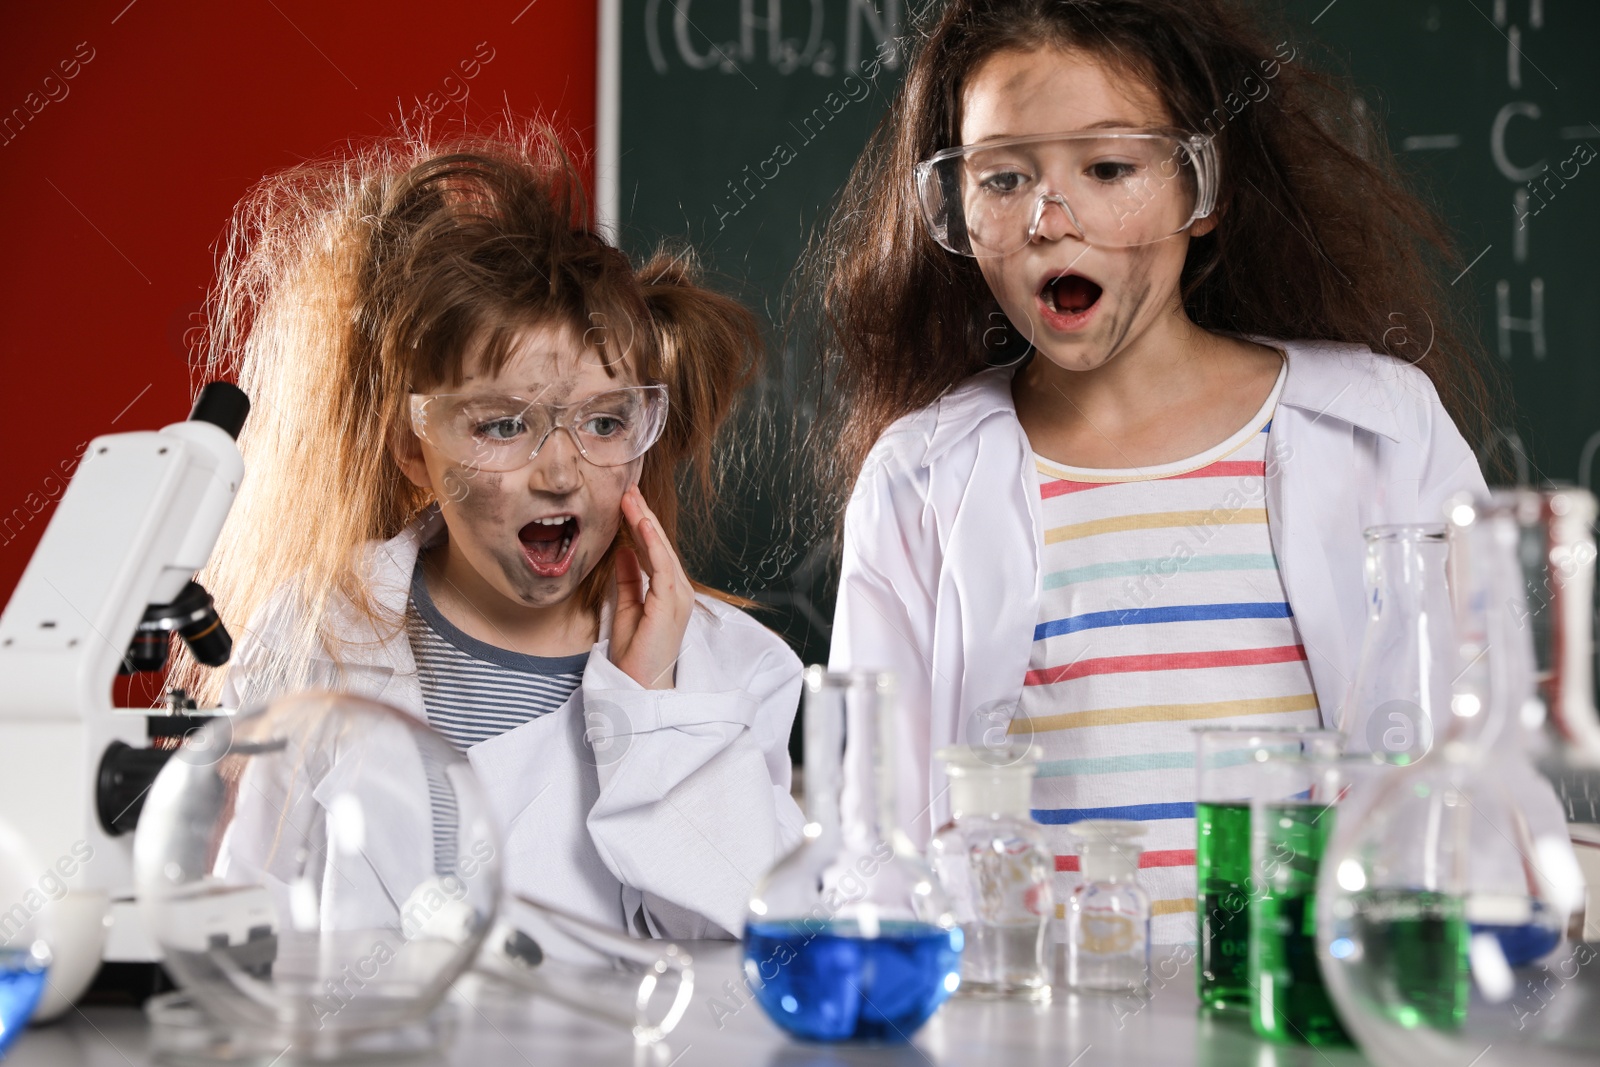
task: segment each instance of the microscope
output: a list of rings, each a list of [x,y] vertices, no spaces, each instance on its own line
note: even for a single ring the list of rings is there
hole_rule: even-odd
[[[228,382],[212,382],[201,391],[189,419],[159,430],[103,435],[92,440],[0,620],[0,814],[25,838],[40,869],[29,880],[64,892],[30,893],[22,902],[0,901],[0,935],[38,913],[53,954],[49,984],[33,1018],[49,1020],[83,994],[103,963],[150,964],[162,958],[142,924],[132,889],[132,840],[146,790],[186,733],[221,709],[196,710],[182,694],[169,690],[165,708],[112,708],[112,681],[120,674],[163,669],[174,632],[202,664],[215,667],[227,662],[232,640],[195,575],[207,561],[245,473],[236,439],[250,408],[246,395]]]

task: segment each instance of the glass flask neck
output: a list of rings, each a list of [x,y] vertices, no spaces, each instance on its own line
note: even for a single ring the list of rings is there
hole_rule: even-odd
[[[1481,755],[1521,753],[1524,714],[1535,701],[1537,665],[1521,557],[1522,532],[1515,499],[1488,501],[1461,498],[1450,508],[1453,538],[1452,577],[1457,593],[1456,623],[1461,667],[1455,679],[1452,705],[1456,715],[1452,737],[1478,746]]]
[[[1450,686],[1456,660],[1454,621],[1447,575],[1449,541],[1445,525],[1376,526],[1366,531],[1369,617],[1358,668],[1339,720],[1351,753],[1374,753],[1395,764],[1412,763],[1431,748],[1435,733],[1450,715]]]
[[[1367,574],[1369,590],[1369,619],[1375,626],[1405,625],[1419,616],[1435,615],[1441,620],[1448,619],[1450,610],[1446,572],[1449,544],[1444,526],[1393,526],[1373,528],[1367,532]]]
[[[888,736],[892,726],[894,683],[890,674],[864,671],[831,674],[812,666],[806,676],[805,767],[808,837],[841,837],[847,847],[871,849],[875,843],[893,840],[896,825],[892,754]]]

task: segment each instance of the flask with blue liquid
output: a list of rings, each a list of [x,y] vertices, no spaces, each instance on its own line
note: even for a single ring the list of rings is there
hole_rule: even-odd
[[[868,670],[832,673],[813,665],[805,675],[805,777],[808,820],[801,845],[767,874],[750,901],[744,936],[744,976],[768,1016],[791,1036],[810,1041],[905,1043],[959,986],[964,936],[937,881],[897,823],[894,810],[893,677]]]
[[[55,874],[37,862],[21,836],[6,824],[0,822],[0,894],[4,894],[0,915],[0,1059],[24,1030],[44,991],[51,955],[40,929],[42,917],[53,902],[47,879]]]

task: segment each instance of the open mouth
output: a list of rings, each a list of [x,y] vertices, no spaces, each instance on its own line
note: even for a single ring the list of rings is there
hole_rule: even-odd
[[[536,574],[547,577],[558,577],[566,573],[572,562],[573,550],[579,529],[579,521],[575,516],[565,515],[533,520],[522,527],[517,533],[525,557]]]
[[[1096,305],[1103,292],[1102,287],[1088,278],[1075,273],[1068,273],[1046,279],[1039,292],[1039,298],[1046,308],[1056,316],[1068,319],[1073,319],[1086,314]]]

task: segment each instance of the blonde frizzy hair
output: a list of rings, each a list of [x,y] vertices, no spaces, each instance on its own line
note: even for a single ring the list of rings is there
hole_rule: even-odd
[[[292,620],[288,642],[268,650],[245,631],[239,642],[255,673],[275,693],[335,681],[315,673],[315,660],[342,662],[354,621],[377,642],[392,639],[404,622],[381,611],[363,572],[368,546],[394,537],[433,500],[406,478],[391,454],[396,435],[410,435],[407,395],[461,382],[465,352],[474,349],[491,375],[507,361],[519,333],[537,325],[564,324],[576,330],[612,373],[623,358],[640,379],[667,383],[670,412],[661,439],[645,456],[639,487],[670,540],[678,542],[681,486],[702,519],[710,520],[718,485],[715,437],[757,367],[762,345],[754,319],[740,304],[700,286],[692,257],[659,254],[638,271],[593,228],[574,168],[546,127],[530,127],[436,144],[416,135],[356,147],[336,159],[299,166],[264,179],[239,203],[219,249],[216,281],[208,297],[204,360],[206,377],[234,376],[253,404],[239,443],[247,466],[241,490],[202,578],[235,634],[265,610]],[[181,655],[171,677],[205,704],[217,701],[222,678]],[[578,588],[586,608],[597,612],[610,589],[615,542]]]

